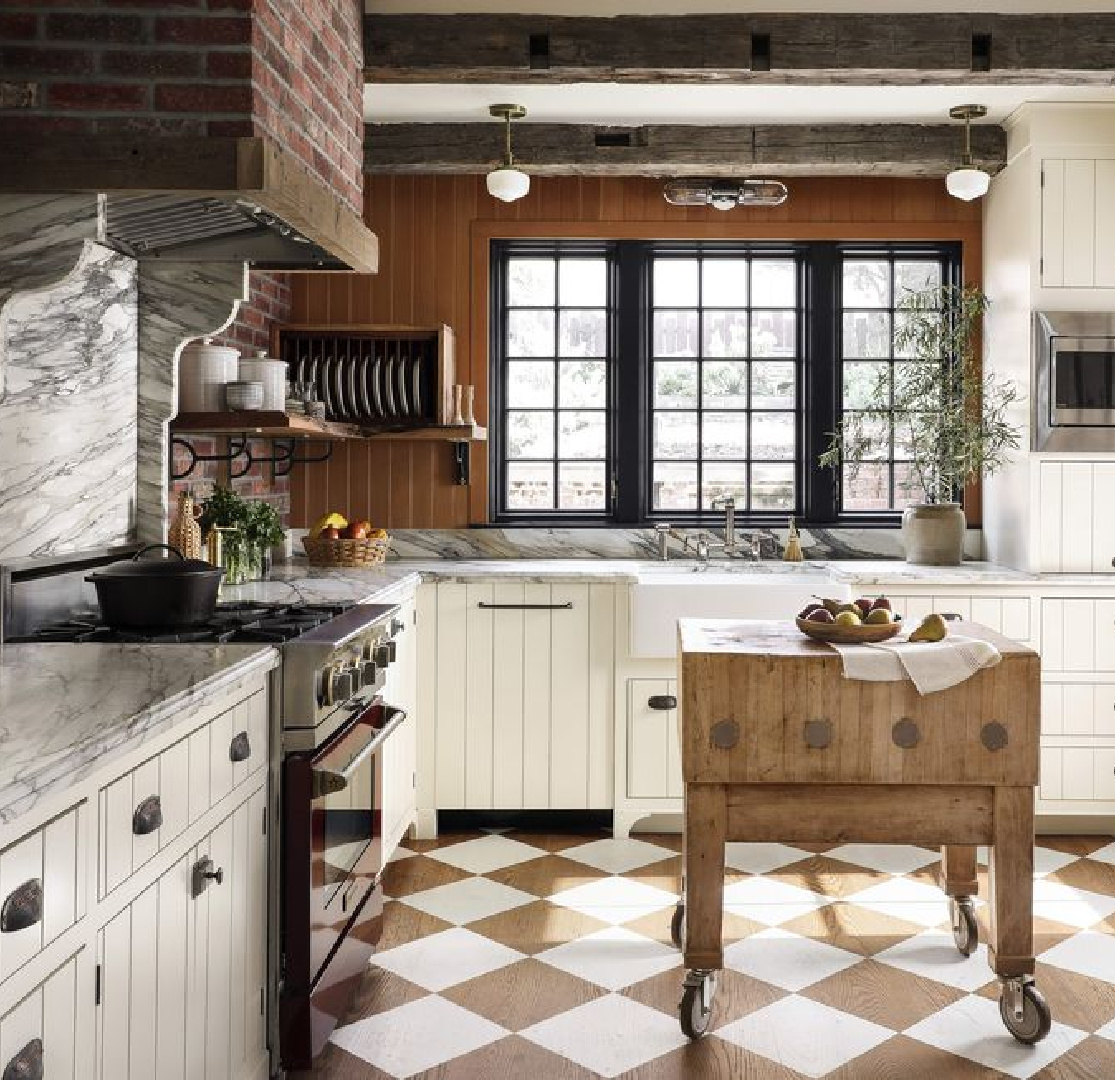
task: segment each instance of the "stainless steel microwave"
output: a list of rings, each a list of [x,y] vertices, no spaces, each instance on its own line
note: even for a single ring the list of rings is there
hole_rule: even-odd
[[[1115,312],[1037,312],[1034,317],[1032,424],[1032,450],[1046,452],[1115,451]]]

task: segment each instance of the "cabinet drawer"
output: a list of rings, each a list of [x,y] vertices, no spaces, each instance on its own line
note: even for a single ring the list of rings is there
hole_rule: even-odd
[[[1042,621],[1041,653],[1044,672],[1115,672],[1115,600],[1084,598],[1046,598],[1041,601]]]
[[[1083,747],[1043,747],[1041,758],[1041,781],[1039,791],[1041,799],[1053,801],[1115,801],[1115,744]]]
[[[0,856],[0,979],[7,979],[83,916],[85,907],[84,880],[79,870],[85,864],[81,851],[83,806],[77,806],[8,847]]]
[[[962,619],[974,621],[1019,642],[1032,641],[1031,604],[1029,597],[1006,596],[976,597],[945,595],[929,595],[905,596],[891,595],[893,608],[902,614],[906,625],[912,629],[930,612],[958,615]]]
[[[79,1074],[77,1070],[77,974],[78,956],[74,956],[49,976],[0,1019],[0,1075],[18,1077],[40,1075],[46,1080],[76,1080],[87,1075],[84,1070]]]
[[[676,682],[672,680],[633,679],[628,682],[627,748],[627,794],[629,798],[681,798],[683,794],[676,707],[668,707],[671,697],[676,704]]]
[[[1042,688],[1042,719],[1041,728],[1043,735],[1115,736],[1115,683],[1067,683],[1045,682]]]

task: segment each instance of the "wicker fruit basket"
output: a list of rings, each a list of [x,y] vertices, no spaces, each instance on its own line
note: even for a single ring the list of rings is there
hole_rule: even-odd
[[[846,626],[808,621],[799,617],[795,620],[798,628],[803,634],[816,640],[841,644],[861,644],[876,643],[888,640],[897,635],[902,629],[901,618],[890,623],[878,625],[868,624],[856,626]]]
[[[302,540],[306,554],[311,565],[324,567],[359,568],[382,564],[385,560],[390,540],[388,536],[359,539],[335,539],[322,537],[312,538],[305,535]]]

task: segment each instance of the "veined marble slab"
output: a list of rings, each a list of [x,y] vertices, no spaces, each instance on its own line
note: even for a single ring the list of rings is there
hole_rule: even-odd
[[[207,645],[185,644],[129,645],[48,643],[5,645],[0,653],[0,822],[7,824],[34,808],[46,795],[71,786],[162,731],[166,724],[248,674],[266,672],[279,664],[279,653],[269,645]]]

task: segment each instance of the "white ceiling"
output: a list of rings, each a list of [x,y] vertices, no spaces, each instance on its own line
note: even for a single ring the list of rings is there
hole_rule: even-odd
[[[633,125],[648,123],[732,124],[779,123],[946,123],[950,106],[972,102],[989,106],[988,122],[1001,122],[1024,102],[1115,102],[1115,88],[1059,88],[1044,86],[902,86],[885,88],[844,86],[810,87],[737,85],[594,84],[371,84],[365,87],[365,119],[370,122],[490,122],[488,104],[511,101],[528,107],[527,122]]]
[[[750,13],[800,12],[849,13],[899,12],[918,14],[941,12],[992,12],[1008,14],[1038,13],[1061,14],[1072,12],[1112,13],[1112,0],[993,0],[842,0],[836,4],[819,0],[691,0],[680,2],[676,0],[364,0],[368,12],[557,14],[606,17],[621,14]]]

